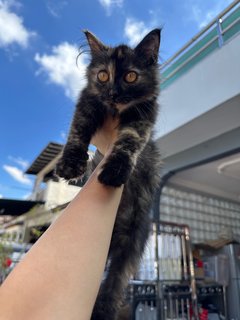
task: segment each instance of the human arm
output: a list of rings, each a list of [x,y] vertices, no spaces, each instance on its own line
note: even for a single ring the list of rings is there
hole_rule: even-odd
[[[102,185],[97,178],[101,165],[100,164],[90,178],[87,183],[65,210],[58,220],[47,230],[7,278],[0,289],[0,319],[9,320],[29,320],[62,320],[89,320],[101,281],[110,243],[112,231],[123,188],[113,188]],[[109,126],[104,131],[106,142],[101,134],[96,136],[96,143],[104,154],[110,148],[115,135],[113,127]]]

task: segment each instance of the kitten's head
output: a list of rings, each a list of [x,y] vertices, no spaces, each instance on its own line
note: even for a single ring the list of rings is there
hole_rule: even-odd
[[[148,33],[138,45],[133,49],[125,45],[121,45],[112,48],[105,45],[92,34],[88,31],[84,31],[90,47],[92,58],[87,70],[88,86],[89,90],[100,98],[104,104],[111,108],[115,108],[120,112],[135,102],[140,102],[157,96],[159,89],[158,53],[160,44],[160,29],[156,29]]]

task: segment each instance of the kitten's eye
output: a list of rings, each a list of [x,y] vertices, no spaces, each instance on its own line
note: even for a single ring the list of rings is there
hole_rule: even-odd
[[[102,70],[102,71],[99,72],[97,76],[99,81],[103,82],[107,82],[109,80],[109,76],[107,72],[107,71]]]
[[[125,75],[124,80],[129,83],[132,83],[136,81],[138,76],[136,72],[135,71],[131,71],[129,72]]]

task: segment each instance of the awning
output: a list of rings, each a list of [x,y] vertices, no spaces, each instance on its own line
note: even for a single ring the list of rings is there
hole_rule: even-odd
[[[29,201],[25,200],[5,199],[0,199],[0,216],[6,216],[4,215],[13,216],[18,216],[22,214],[27,212],[36,205],[38,204],[42,204],[44,202],[38,201]]]
[[[63,147],[63,145],[58,143],[50,142],[42,151],[26,171],[25,173],[28,174],[32,174],[36,175],[37,174],[50,162],[62,151]]]

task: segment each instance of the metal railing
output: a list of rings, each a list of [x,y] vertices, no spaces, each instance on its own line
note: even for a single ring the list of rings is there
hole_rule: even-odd
[[[227,41],[240,31],[240,0],[235,0],[223,11],[205,27],[172,56],[161,65],[161,90],[166,87],[176,79],[187,71],[207,55],[216,49],[223,46],[226,41]]]
[[[150,249],[151,254],[143,255],[141,265],[146,267],[150,272],[138,272],[136,276],[135,280],[130,281],[128,296],[132,306],[132,315],[131,319],[135,320],[146,319],[154,319],[169,320],[180,319],[197,320],[199,319],[197,303],[197,299],[195,278],[193,260],[189,230],[187,225],[163,221],[152,224],[151,240],[149,244],[152,248]],[[190,317],[190,307],[192,311],[192,315]],[[150,273],[153,277],[149,278]],[[143,270],[140,265],[140,270]]]

